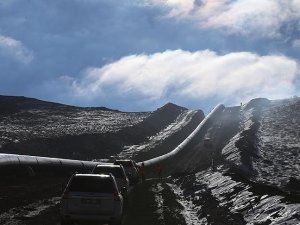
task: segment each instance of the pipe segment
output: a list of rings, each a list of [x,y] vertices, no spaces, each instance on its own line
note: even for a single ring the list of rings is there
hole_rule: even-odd
[[[43,172],[44,173],[56,173],[71,174],[75,172],[80,172],[85,173],[91,171],[95,165],[99,164],[99,162],[85,161],[67,159],[44,157],[24,155],[10,154],[6,154],[2,153],[0,156],[0,172],[7,173],[22,173],[29,169],[37,173]]]
[[[159,165],[164,167],[163,170],[164,175],[169,174],[175,171],[176,167],[180,167],[182,165],[174,165],[175,158],[181,159],[179,158],[183,156],[183,152],[188,149],[191,149],[195,144],[199,142],[198,138],[203,138],[206,131],[209,125],[210,121],[218,115],[224,110],[225,106],[221,104],[218,104],[201,122],[191,134],[181,143],[174,149],[170,152],[166,154],[159,156],[155,158],[140,162],[139,161],[138,165],[141,166],[143,162],[144,164],[147,174],[155,173],[156,167]]]

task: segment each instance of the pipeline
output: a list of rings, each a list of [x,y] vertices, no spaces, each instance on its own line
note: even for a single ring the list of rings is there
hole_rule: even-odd
[[[87,173],[93,169],[95,165],[99,164],[99,162],[85,161],[67,159],[55,158],[44,157],[24,155],[10,154],[6,154],[2,153],[0,156],[0,172],[8,175],[17,174],[39,173],[44,174],[48,173],[65,175],[72,174],[75,172],[83,173]]]
[[[173,164],[172,161],[176,157],[180,158],[182,153],[188,148],[190,149],[193,145],[199,141],[195,139],[198,139],[201,133],[204,134],[207,129],[211,120],[216,117],[219,113],[223,112],[224,108],[225,108],[223,104],[218,104],[201,122],[196,128],[185,140],[169,153],[159,156],[155,158],[140,162],[137,164],[140,166],[144,163],[145,168],[148,172],[149,175],[149,171],[154,171],[156,166],[159,165],[163,165],[164,167],[164,174],[174,172],[177,165],[170,166]]]
[[[86,173],[92,170],[99,162],[86,161],[66,159],[45,157],[34,156],[24,155],[10,154],[0,153],[0,173],[17,173],[24,172],[31,173],[32,171],[42,173],[48,173],[46,172],[56,173],[71,174],[75,172]],[[215,115],[222,111],[225,107],[221,104],[219,104],[213,109],[187,138],[172,151],[164,155],[145,161],[144,160],[144,164],[147,169],[152,168],[156,165],[162,163],[166,163],[172,159],[177,156],[178,157],[183,150],[187,148],[196,138],[198,134],[202,132],[206,129],[209,122]],[[141,166],[142,162],[140,162],[137,164]]]

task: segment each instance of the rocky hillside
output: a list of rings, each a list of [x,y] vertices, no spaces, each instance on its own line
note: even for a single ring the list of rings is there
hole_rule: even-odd
[[[153,112],[122,112],[101,107],[93,107],[83,108],[42,101],[35,99],[22,97],[0,96],[0,152],[6,153],[23,154],[42,156],[89,160],[97,158],[105,158],[119,153],[124,149],[128,149],[128,146],[133,146],[141,144],[162,131],[177,120],[185,120],[180,129],[177,129],[173,132],[165,134],[165,139],[174,135],[177,137],[170,143],[161,145],[155,144],[156,148],[162,148],[155,154],[161,154],[170,150],[186,137],[204,117],[203,112],[191,110],[169,103]],[[188,118],[182,115],[189,114]],[[152,145],[147,151],[153,148]]]
[[[247,224],[251,225],[266,224],[300,224],[300,144],[299,140],[300,132],[299,126],[300,122],[300,116],[299,112],[300,102],[299,97],[290,99],[271,101],[267,99],[255,99],[240,107],[227,107],[211,125],[205,135],[211,141],[210,145],[206,145],[201,141],[190,150],[190,154],[183,158],[179,164],[185,164],[186,173],[174,176],[168,183],[188,213],[184,214],[187,224]]]
[[[159,181],[156,170],[146,171],[148,178],[145,183],[135,186],[130,194],[122,225],[154,224],[165,225],[200,225],[204,224],[217,225],[251,225],[300,224],[300,139],[300,98],[295,98],[273,101],[266,99],[255,99],[242,106],[227,107],[208,122],[206,127],[188,147],[181,151],[179,156],[162,165],[164,178]],[[14,98],[7,110],[1,109],[0,129],[1,133],[2,152],[8,152],[87,159],[104,158],[112,154],[127,158],[133,158],[139,161],[155,157],[171,150],[183,140],[199,123],[204,118],[201,111],[188,110],[170,103],[152,112],[146,113],[125,113],[102,108],[80,108],[43,102],[37,100],[21,98]],[[61,183],[67,182],[67,177],[53,176],[31,176],[14,178],[10,176],[3,177],[4,182],[0,189],[0,224],[11,225],[59,224],[59,197],[61,193]],[[167,165],[174,169],[170,173],[166,173]],[[28,101],[37,102],[31,105]]]

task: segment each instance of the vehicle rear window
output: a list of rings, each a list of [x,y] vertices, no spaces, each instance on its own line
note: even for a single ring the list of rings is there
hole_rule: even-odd
[[[107,174],[111,173],[117,178],[124,178],[124,174],[122,168],[120,167],[96,167],[93,172],[93,173],[98,174]]]
[[[112,180],[110,178],[92,177],[86,177],[82,176],[84,177],[74,177],[70,184],[68,188],[69,191],[76,192],[93,192],[108,193],[112,193],[114,192],[114,188]]]
[[[125,167],[132,167],[133,165],[131,161],[116,161],[115,164],[119,165],[123,165]]]

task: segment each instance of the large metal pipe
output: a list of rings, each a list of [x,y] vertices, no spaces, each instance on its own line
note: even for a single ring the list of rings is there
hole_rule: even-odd
[[[163,165],[164,169],[164,174],[168,174],[169,173],[174,172],[174,167],[176,167],[172,161],[172,159],[176,157],[180,158],[181,156],[181,152],[183,152],[188,148],[192,148],[192,144],[198,143],[199,140],[194,140],[201,136],[200,133],[205,133],[210,121],[220,113],[223,112],[224,108],[225,108],[223,104],[218,104],[201,122],[196,128],[185,140],[169,153],[165,154],[149,160],[144,161],[144,162],[139,162],[138,165],[140,166],[144,163],[145,168],[149,172],[147,173],[155,171],[155,167],[158,165]]]
[[[35,172],[59,172],[65,173],[84,172],[88,172],[92,170],[94,166],[103,162],[97,162],[76,160],[56,158],[34,156],[24,155],[10,154],[0,153],[0,173],[2,172],[7,173],[11,168],[13,172],[14,171],[18,170],[18,171],[30,168]],[[146,167],[150,168],[157,164],[169,161],[171,159],[176,156],[188,146],[195,138],[200,133],[206,128],[209,121],[211,119],[225,108],[221,103],[215,107],[187,138],[179,145],[175,149],[168,153],[158,157],[145,161],[144,162]],[[142,161],[137,164],[141,165]]]
[[[36,173],[56,173],[71,174],[75,172],[88,172],[92,170],[94,166],[100,163],[100,162],[85,161],[77,160],[66,159],[45,157],[34,156],[24,155],[10,154],[6,154],[2,153],[0,156],[0,173],[19,173],[17,172],[25,173],[29,169]]]

